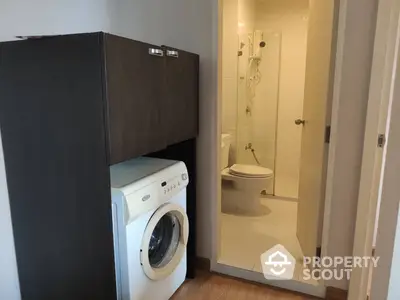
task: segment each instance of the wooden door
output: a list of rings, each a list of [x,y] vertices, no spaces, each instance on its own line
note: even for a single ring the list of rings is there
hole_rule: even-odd
[[[315,256],[322,227],[322,214],[321,214],[325,191],[327,149],[325,139],[328,104],[329,104],[332,60],[332,43],[334,16],[334,1],[310,0],[310,7],[306,68],[305,88],[303,114],[304,123],[303,125],[301,152],[298,209],[297,234],[304,256]]]
[[[199,94],[198,83],[199,61],[199,56],[185,51],[164,47],[166,55],[165,84],[165,94],[164,111],[166,112],[164,121],[166,132],[166,137],[168,145],[174,144],[197,137],[198,132],[198,100]]]
[[[166,147],[164,128],[161,120],[162,114],[163,90],[165,77],[164,73],[165,61],[163,57],[163,51],[160,47],[111,35],[105,35],[105,74],[108,111],[108,121],[109,163],[113,164],[159,150]]]

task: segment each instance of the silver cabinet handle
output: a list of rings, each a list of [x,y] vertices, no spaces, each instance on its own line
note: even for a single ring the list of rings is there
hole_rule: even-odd
[[[159,49],[151,48],[149,48],[149,54],[155,56],[160,56],[160,57],[164,56],[164,54],[163,50]]]
[[[167,50],[167,56],[177,58],[179,57],[179,52],[175,50]]]

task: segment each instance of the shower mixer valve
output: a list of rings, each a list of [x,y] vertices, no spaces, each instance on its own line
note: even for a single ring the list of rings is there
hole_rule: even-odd
[[[253,150],[252,147],[252,143],[247,143],[249,144],[245,145],[245,150]]]

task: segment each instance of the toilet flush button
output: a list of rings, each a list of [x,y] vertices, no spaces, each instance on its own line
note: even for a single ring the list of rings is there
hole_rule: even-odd
[[[187,180],[188,177],[186,173],[185,173],[183,174],[182,174],[181,178],[182,176],[182,180]]]

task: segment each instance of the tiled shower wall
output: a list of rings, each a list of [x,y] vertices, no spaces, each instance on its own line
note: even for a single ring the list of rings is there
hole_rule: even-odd
[[[235,148],[236,136],[237,110],[237,39],[238,17],[238,0],[223,0],[222,43],[223,47],[222,48],[222,132],[231,134],[233,139],[232,143],[230,159],[231,164],[235,162],[236,158],[236,152]]]
[[[230,161],[231,164],[237,162],[237,147],[238,113],[238,60],[239,40],[238,35],[253,31],[255,19],[255,7],[254,9],[255,0],[223,0],[222,43],[223,43],[222,54],[222,132],[231,134],[233,139],[231,144]]]

